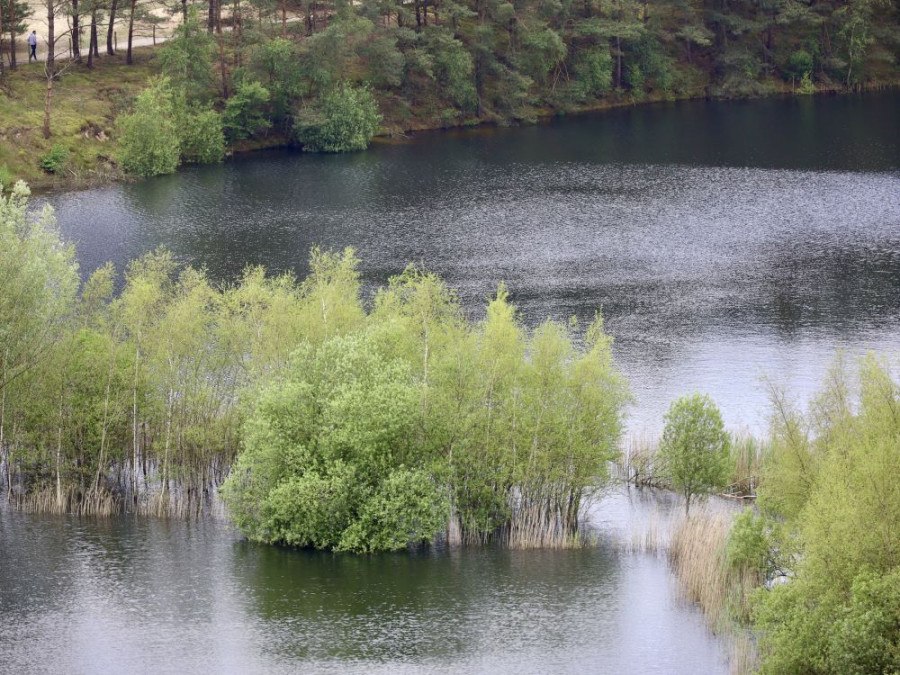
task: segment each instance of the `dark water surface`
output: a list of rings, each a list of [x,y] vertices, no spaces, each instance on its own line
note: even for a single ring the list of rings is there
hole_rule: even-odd
[[[767,376],[804,399],[815,389],[838,346],[855,353],[867,348],[897,352],[900,338],[900,94],[739,102],[692,102],[613,111],[539,127],[428,134],[404,144],[380,144],[367,153],[338,156],[273,153],[142,182],[52,197],[64,232],[76,242],[85,273],[110,259],[118,265],[162,244],[183,260],[206,267],[218,280],[234,280],[248,263],[304,274],[311,245],[357,248],[367,284],[380,284],[412,261],[443,274],[476,318],[499,280],[507,281],[527,323],[577,316],[587,322],[600,307],[616,340],[615,357],[632,384],[637,401],[630,424],[632,433],[658,433],[667,404],[680,393],[705,390],[718,401],[730,426],[763,430],[768,395],[760,380]]]
[[[804,398],[815,389],[837,348],[900,350],[900,95],[665,105],[624,110],[540,127],[425,135],[408,144],[380,144],[368,153],[322,157],[275,152],[139,183],[51,197],[65,234],[76,242],[85,274],[109,259],[118,265],[161,244],[227,283],[249,263],[304,274],[310,246],[357,247],[368,287],[382,283],[412,260],[443,274],[475,319],[498,281],[505,279],[530,326],[546,317],[590,319],[601,306],[615,341],[615,355],[638,399],[630,422],[632,433],[656,433],[671,398],[697,389],[714,395],[730,425],[762,430],[765,412],[764,375]],[[565,552],[437,551],[428,554],[364,557],[322,555],[250,546],[215,519],[198,523],[34,517],[0,510],[0,671],[100,673],[248,672],[725,673],[722,645],[705,629],[698,612],[679,601],[664,559],[610,546]],[[647,503],[614,494],[594,512],[602,532],[627,531],[653,517]]]
[[[0,509],[0,671],[14,673],[407,673],[658,673],[665,674],[728,673],[721,644],[705,627],[699,612],[679,600],[675,583],[662,557],[622,553],[610,544],[574,551],[453,550],[410,555],[351,556],[312,553],[249,545],[215,519],[192,523],[146,519],[84,519],[32,516]],[[611,529],[635,518],[647,520],[655,504],[616,493],[598,509]]]

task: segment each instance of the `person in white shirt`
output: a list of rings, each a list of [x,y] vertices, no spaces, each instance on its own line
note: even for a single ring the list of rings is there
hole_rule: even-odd
[[[31,34],[28,37],[28,43],[30,47],[29,62],[31,62],[32,58],[37,61],[36,51],[37,41],[36,31],[33,30]]]

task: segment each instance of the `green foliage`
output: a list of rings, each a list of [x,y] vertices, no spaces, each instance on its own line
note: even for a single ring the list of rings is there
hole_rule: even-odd
[[[748,508],[735,518],[727,543],[727,562],[733,568],[750,570],[760,574],[766,574],[772,571],[768,568],[769,554],[771,546],[768,535],[768,528],[766,519],[757,515]]]
[[[850,404],[854,397],[842,359],[837,362],[829,377],[829,385],[811,407],[813,413],[804,417],[796,413],[780,416],[792,422],[775,428],[780,437],[798,430],[796,441],[779,441],[772,463],[785,469],[785,475],[778,484],[764,483],[766,502],[769,509],[779,508],[787,518],[784,526],[795,533],[799,546],[788,583],[757,593],[755,621],[762,634],[763,673],[850,673],[895,672],[900,665],[900,541],[895,532],[900,518],[900,443],[900,418],[897,414],[900,389],[885,364],[871,355],[861,361],[857,407]],[[790,487],[791,483],[797,484],[786,501],[768,493]],[[802,437],[798,429],[808,430]]]
[[[410,543],[429,543],[437,533],[445,529],[449,516],[449,506],[442,488],[427,471],[400,468],[391,472],[373,495],[366,500],[361,509],[359,517],[343,534],[338,549],[346,551],[371,552],[405,549]]]
[[[354,87],[343,82],[328,92],[315,108],[301,110],[295,123],[295,132],[298,141],[303,144],[304,150],[312,152],[346,152],[366,149],[371,139],[375,134],[381,121],[377,103],[370,89],[366,87]]]
[[[266,106],[270,99],[270,92],[257,81],[251,80],[243,80],[236,88],[232,96],[227,100],[223,117],[223,125],[231,140],[243,140],[263,131],[271,125],[266,116]]]
[[[133,113],[119,117],[118,124],[120,134],[119,153],[119,161],[126,171],[144,177],[170,173],[175,171],[179,163],[181,147],[174,118],[171,96],[165,80],[160,80],[139,95],[136,100]]]
[[[519,59],[521,70],[539,84],[546,84],[549,74],[561,64],[567,55],[567,47],[558,33],[547,27],[526,29],[520,40],[521,48]]]
[[[285,121],[289,117],[294,106],[306,88],[295,42],[286,39],[276,38],[258,46],[252,53],[250,65],[251,71],[269,93],[269,103],[271,110],[272,120],[277,123]]]
[[[719,410],[708,396],[695,394],[679,398],[673,402],[665,417],[665,424],[659,454],[665,472],[671,484],[685,499],[685,508],[688,513],[693,497],[716,491],[725,485],[728,474],[729,450],[730,437],[725,431]]]
[[[465,111],[473,111],[477,105],[477,95],[474,78],[474,60],[463,44],[448,31],[438,28],[430,28],[425,34],[425,40],[434,68],[434,76],[441,87],[455,104]]]
[[[609,92],[612,87],[613,61],[608,48],[606,45],[578,50],[574,67],[576,76],[573,86],[577,99],[588,100]]]
[[[69,150],[64,146],[56,143],[50,151],[43,155],[40,159],[41,168],[46,172],[55,174],[61,172],[69,158]]]
[[[223,130],[222,116],[213,109],[205,109],[197,105],[191,105],[176,113],[181,161],[188,163],[195,163],[206,164],[220,162],[224,156],[225,148],[225,141]]]
[[[359,303],[355,258],[314,252],[312,275],[301,288],[303,310],[297,316],[305,336],[283,376],[265,386],[246,421],[244,449],[223,492],[233,520],[249,536],[260,541],[363,552],[400,549],[411,543],[428,542],[455,521],[465,542],[496,540],[518,546],[567,545],[577,533],[579,516],[602,480],[605,462],[614,456],[628,395],[612,364],[609,341],[599,319],[587,329],[584,352],[574,349],[569,329],[548,321],[527,338],[501,286],[484,323],[473,327],[464,320],[453,294],[434,276],[410,267],[376,295],[374,308],[367,318]]]
[[[204,100],[208,98],[214,82],[212,63],[215,47],[212,35],[207,32],[205,26],[201,25],[197,8],[193,6],[189,8],[187,21],[179,24],[175,30],[175,34],[160,47],[158,57],[164,74],[171,82],[174,88],[186,92],[189,101]]]
[[[397,38],[391,35],[386,35],[375,39],[362,45],[359,50],[359,54],[364,60],[370,83],[375,87],[397,87],[401,84],[405,65],[405,58],[403,53],[398,49]]]
[[[29,189],[21,181],[14,184],[8,196],[0,192],[0,287],[3,291],[0,295],[0,394],[10,382],[38,364],[52,344],[58,342],[66,321],[73,311],[78,276],[73,247],[62,243],[51,208],[46,206],[36,219],[28,216]]]
[[[586,330],[582,349],[574,347],[572,327],[546,322],[530,335],[521,327],[501,285],[483,324],[467,323],[452,292],[436,277],[411,267],[378,292],[368,314],[361,301],[358,262],[351,249],[339,254],[312,250],[309,276],[299,284],[291,275],[268,279],[260,268],[248,269],[239,283],[225,290],[214,289],[202,271],[177,268],[170,254],[159,250],[129,264],[120,296],[113,298],[113,266],[99,268],[77,296],[78,277],[71,247],[61,246],[48,208],[36,222],[27,216],[27,188],[20,183],[0,203],[0,384],[3,405],[0,427],[19,505],[34,499],[58,512],[114,513],[122,494],[139,511],[159,515],[195,513],[217,472],[232,467],[223,493],[234,522],[253,540],[335,550],[371,552],[430,542],[451,524],[469,542],[496,540],[516,546],[564,546],[577,540],[579,519],[590,501],[618,444],[627,392],[611,361],[610,341],[598,319]]]
[[[145,177],[173,172],[181,162],[198,163],[212,163],[220,161],[224,155],[224,137],[222,129],[222,117],[212,109],[196,102],[189,102],[183,90],[175,89],[168,78],[162,78],[151,83],[150,87],[137,97],[133,113],[119,118],[121,136],[120,145],[120,162],[127,171]]]
[[[809,73],[804,73],[795,91],[800,95],[809,95],[815,93],[816,89]]]
[[[814,61],[812,56],[808,51],[800,49],[792,52],[785,67],[785,74],[789,77],[800,79],[811,74],[814,66]]]

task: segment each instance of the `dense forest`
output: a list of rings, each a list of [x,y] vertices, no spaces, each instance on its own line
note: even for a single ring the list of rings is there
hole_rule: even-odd
[[[154,52],[148,73],[165,74],[166,79],[153,81],[153,96],[118,95],[106,119],[87,120],[78,131],[120,138],[122,147],[113,157],[129,172],[145,175],[172,171],[179,162],[216,162],[227,148],[293,142],[309,150],[338,151],[364,148],[375,133],[489,122],[506,123],[623,102],[691,96],[753,96],[782,91],[844,90],[897,83],[900,24],[896,4],[888,0],[704,0],[585,0],[579,3],[555,0],[435,0],[342,2],[247,0],[228,3],[153,5],[146,0],[128,3],[48,0],[41,12],[61,25],[46,38],[43,138],[53,138],[53,89],[75,72],[99,68],[116,53],[113,34],[127,36],[126,63],[140,67],[132,49],[134,31],[161,22],[175,35]],[[27,5],[13,0],[1,4],[7,70],[15,66],[13,44],[26,28]],[[74,140],[59,136],[48,149],[44,171],[60,173]],[[114,95],[116,82],[85,83],[100,99]],[[65,46],[74,58],[54,58]]]

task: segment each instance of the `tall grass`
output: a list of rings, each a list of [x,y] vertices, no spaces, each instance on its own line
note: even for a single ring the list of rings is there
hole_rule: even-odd
[[[749,618],[749,595],[764,582],[758,571],[728,564],[727,545],[733,522],[733,513],[705,509],[692,513],[690,517],[681,519],[674,527],[668,550],[669,561],[678,578],[686,598],[700,607],[712,629],[725,637],[729,644],[731,667],[733,673],[751,673],[755,668],[757,658],[753,636],[745,626]]]

